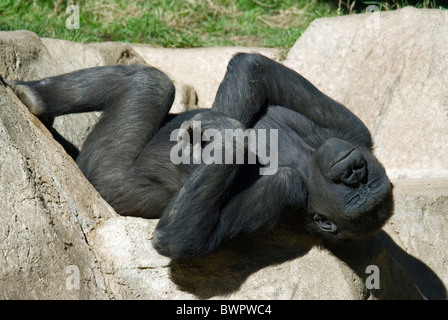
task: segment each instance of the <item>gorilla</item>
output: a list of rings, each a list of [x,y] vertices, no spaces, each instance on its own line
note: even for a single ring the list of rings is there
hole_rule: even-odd
[[[381,228],[393,213],[392,187],[384,168],[372,153],[373,147],[371,135],[361,120],[345,107],[321,92],[303,77],[285,66],[259,54],[238,53],[231,59],[211,109],[190,110],[177,115],[169,114],[175,91],[172,81],[161,71],[140,64],[96,67],[31,82],[13,81],[9,85],[32,113],[48,124],[58,115],[94,111],[103,111],[101,118],[87,138],[76,160],[82,172],[108,203],[121,215],[160,219],[153,237],[153,245],[159,253],[174,259],[187,258],[209,254],[226,242],[262,229],[270,229],[287,216],[299,221],[306,231],[329,243],[359,239],[369,236]],[[171,150],[182,138],[172,140],[172,133],[182,127],[186,133],[194,133],[194,121],[201,122],[202,128],[200,134],[205,133],[204,128],[213,128],[222,132],[229,129],[277,130],[278,169],[272,174],[260,174],[260,169],[267,165],[258,152],[250,149],[248,143],[233,144],[233,148],[242,147],[244,160],[255,153],[256,162],[208,163],[184,163],[174,164],[170,157]],[[213,141],[203,139],[199,147],[204,148]],[[224,144],[214,141],[214,145],[226,152]]]

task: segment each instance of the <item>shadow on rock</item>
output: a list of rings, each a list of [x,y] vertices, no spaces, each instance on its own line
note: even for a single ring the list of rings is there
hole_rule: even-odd
[[[221,249],[210,256],[187,260],[174,261],[170,263],[171,280],[183,291],[189,292],[202,299],[229,295],[239,290],[248,277],[259,270],[269,266],[276,265],[306,255],[313,246],[317,245],[317,241],[311,237],[306,236],[293,227],[284,224],[268,232],[260,233],[226,244]],[[442,282],[438,277],[426,264],[402,250],[383,230],[374,236],[362,241],[352,242],[324,247],[339,259],[341,264],[347,265],[354,273],[348,276],[357,276],[351,280],[358,289],[364,292],[364,299],[404,299],[409,300],[426,299],[446,299],[446,290]],[[380,278],[379,288],[369,288],[365,286],[370,275],[365,269],[370,265],[378,266],[380,273]]]
[[[442,281],[432,269],[423,262],[409,254],[396,244],[390,236],[386,232],[382,231],[376,235],[378,239],[390,253],[400,264],[412,278],[423,294],[427,299],[434,300],[443,300],[447,299],[447,291]]]
[[[368,279],[371,274],[365,270],[370,265],[378,266],[380,273],[380,278],[379,288],[366,289],[368,292],[367,296],[376,299],[407,300],[434,299],[446,299],[446,290],[442,282],[434,272],[423,262],[407,253],[396,244],[386,232],[380,231],[376,235],[362,241],[342,244],[335,246],[329,246],[326,248],[353,270],[364,283],[367,283]]]
[[[284,224],[268,232],[255,234],[224,245],[220,250],[209,256],[187,260],[175,261],[170,262],[171,274],[171,280],[178,285],[180,290],[189,292],[201,299],[207,299],[216,296],[225,296],[237,291],[249,276],[259,270],[268,266],[280,264],[304,255],[313,247],[313,241],[302,234],[295,232]]]

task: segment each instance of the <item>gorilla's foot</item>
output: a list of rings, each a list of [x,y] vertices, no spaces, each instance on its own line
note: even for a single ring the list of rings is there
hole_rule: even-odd
[[[22,82],[18,81],[10,81],[9,85],[19,99],[27,106],[31,113],[37,116],[41,116],[45,113],[46,109],[44,104],[42,100],[37,93],[26,84]]]

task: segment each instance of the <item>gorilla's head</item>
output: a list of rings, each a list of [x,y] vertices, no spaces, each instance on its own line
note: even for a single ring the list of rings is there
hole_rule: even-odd
[[[362,238],[371,234],[380,229],[393,213],[393,203],[392,186],[383,167],[368,148],[356,146],[346,141],[336,138],[330,138],[317,149],[313,156],[307,181],[308,201],[308,207],[306,219],[306,227],[310,232],[320,234],[324,239],[333,240],[345,240]]]

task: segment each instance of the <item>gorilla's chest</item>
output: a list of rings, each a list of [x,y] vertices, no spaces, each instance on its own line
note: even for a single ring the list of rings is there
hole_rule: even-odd
[[[266,135],[266,149],[278,153],[278,163],[279,167],[290,167],[298,169],[306,167],[308,165],[313,153],[322,142],[322,135],[325,130],[319,127],[313,122],[304,116],[296,112],[284,107],[274,106],[270,106],[266,114],[261,117],[254,127],[257,134],[257,141],[261,141],[264,135]]]

